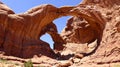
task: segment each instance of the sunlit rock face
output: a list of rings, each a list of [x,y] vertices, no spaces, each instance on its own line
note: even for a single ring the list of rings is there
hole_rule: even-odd
[[[49,44],[39,39],[42,35],[46,33],[50,34],[53,39],[53,40],[55,43],[54,49],[55,48],[57,50],[61,50],[63,49],[63,45],[62,45],[64,42],[63,40],[57,32],[56,26],[51,22],[57,18],[64,16],[69,15],[70,12],[69,12],[73,7],[67,7],[57,8],[51,5],[47,4],[46,4],[33,8],[22,14],[14,14],[14,12],[12,10],[2,3],[0,3],[0,33],[0,46],[1,50],[5,52],[6,55],[11,55],[19,57],[28,58],[33,57],[35,55],[42,56],[40,55],[45,55],[51,57],[55,57],[55,53],[53,51],[50,47]],[[56,48],[59,47],[58,46],[62,48]],[[59,43],[60,45],[58,45]],[[57,44],[57,47],[56,46]]]
[[[99,24],[97,24],[96,28],[93,28],[93,25],[89,23],[90,25],[90,26],[86,31],[84,28],[86,27],[83,27],[79,26],[78,29],[79,27],[81,28],[77,30],[79,30],[84,29],[84,34],[81,33],[83,32],[78,33],[84,36],[84,35],[87,36],[82,38],[84,39],[80,39],[80,35],[74,34],[80,31],[75,32],[71,32],[74,31],[75,24],[77,24],[82,23],[84,20],[81,21],[81,17],[80,15],[79,22],[74,21],[76,20],[75,17],[74,17],[68,21],[68,23],[63,31],[64,35],[62,33],[63,39],[64,39],[68,42],[70,42],[69,46],[70,44],[73,43],[78,42],[79,44],[83,43],[82,40],[86,41],[87,43],[87,37],[89,41],[90,40],[93,38],[98,38],[99,41],[99,37],[97,36],[100,36],[100,44],[98,41],[99,45],[98,48],[96,50],[92,55],[88,55],[87,57],[82,58],[80,62],[76,64],[71,65],[71,67],[77,66],[84,67],[91,66],[89,67],[106,67],[119,66],[119,59],[117,58],[120,58],[120,53],[119,55],[120,49],[119,51],[120,47],[120,36],[119,29],[120,25],[119,27],[120,21],[119,23],[120,16],[119,18],[120,14],[120,4],[119,0],[84,0],[79,6],[79,7],[82,6],[80,5],[85,6],[84,9],[86,9],[86,7],[87,7],[87,10],[82,12],[86,14],[86,15],[90,15],[87,13],[91,13],[92,11],[89,10],[93,9],[92,18],[93,16],[95,19],[95,15],[97,17],[96,20]],[[79,11],[82,11],[82,9],[78,7]],[[93,12],[96,12],[97,10],[100,14],[99,14]],[[70,51],[74,52],[74,46],[73,49]],[[85,32],[88,31],[89,29],[89,32],[92,32],[90,33]],[[66,53],[64,51],[64,55],[65,54],[67,54],[67,50]],[[84,24],[88,22],[90,22],[88,21],[86,22],[84,22]],[[70,48],[70,49],[73,47],[70,47],[71,46],[67,47]],[[68,53],[71,53],[69,50]],[[68,36],[69,38],[65,37]],[[85,47],[81,48],[82,49],[85,49],[83,48]],[[97,20],[98,18],[99,20],[99,21]],[[79,39],[77,38],[78,36],[79,38]],[[86,45],[86,43],[83,44]],[[82,51],[84,52],[86,50]],[[95,35],[90,35],[93,34]],[[88,8],[87,6],[89,6]],[[99,15],[101,14],[101,15],[101,16]],[[84,17],[83,19],[85,19]],[[75,25],[77,26],[79,25]],[[83,24],[82,26],[84,26]],[[101,28],[101,30],[99,29]],[[93,31],[94,29],[94,33]],[[76,48],[78,48],[77,46]],[[77,9],[76,10],[77,12]],[[103,22],[100,22],[101,21]],[[100,28],[99,27],[100,25]],[[73,31],[70,31],[71,30]],[[75,36],[77,37],[74,37]],[[89,64],[90,62],[90,65]]]
[[[7,55],[25,58],[30,58],[36,55],[40,57],[41,56],[47,56],[52,58],[63,59],[70,61],[71,62],[65,65],[67,65],[73,67],[77,66],[86,67],[95,67],[99,66],[104,67],[115,66],[113,65],[119,63],[120,59],[120,16],[120,1],[118,0],[83,0],[79,5],[75,6],[65,6],[58,8],[52,5],[47,4],[38,6],[31,9],[21,14],[16,14],[8,7],[2,3],[0,1],[0,51],[3,51],[5,55]],[[57,28],[53,21],[58,18],[62,17],[63,16],[73,16],[68,20],[66,25],[62,32],[63,33],[58,34]],[[50,34],[50,35],[54,42],[54,49],[51,49],[48,43],[44,42],[45,41],[40,40],[40,37],[45,34],[46,33]],[[76,58],[81,60],[80,61],[76,63]],[[55,65],[60,63],[56,61]],[[46,62],[51,66],[50,62]]]
[[[26,58],[33,57],[33,55],[40,55],[38,56],[44,55],[52,57],[53,54],[54,56],[54,53],[52,49],[50,49],[50,47],[48,43],[44,42],[39,39],[40,34],[44,33],[45,32],[40,33],[39,34],[40,30],[38,32],[36,27],[35,25],[39,25],[38,21],[39,22],[40,22],[42,18],[41,19],[39,18],[44,16],[44,14],[38,17],[39,19],[35,21],[34,22],[36,14],[26,14],[28,13],[22,14],[14,14],[14,13],[10,8],[6,7],[7,6],[1,3],[0,6],[3,6],[1,7],[0,8],[1,8],[0,15],[0,46],[1,50],[3,50],[4,51],[6,55],[12,55],[14,56]],[[39,6],[44,8],[41,8],[41,10],[46,7],[51,5],[45,5],[41,6]],[[33,34],[36,33],[36,35]],[[48,51],[47,53],[45,52]],[[36,26],[38,27],[40,26]]]

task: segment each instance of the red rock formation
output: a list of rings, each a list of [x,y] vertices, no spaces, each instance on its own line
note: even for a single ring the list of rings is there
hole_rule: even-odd
[[[105,17],[101,15],[100,11],[94,10],[96,9],[92,6],[86,5],[80,5],[75,8],[71,10],[71,14],[72,12],[75,16],[76,15],[76,17],[73,17],[69,19],[67,24],[65,28],[62,32],[61,34],[62,38],[66,41],[67,45],[66,43],[66,48],[62,53],[66,53],[67,52],[63,52],[67,50],[71,50],[71,49],[68,49],[74,47],[75,44],[77,46],[81,48],[76,48],[76,50],[73,50],[72,49],[72,53],[71,51],[72,54],[73,52],[74,51],[75,51],[74,53],[79,53],[82,54],[80,53],[87,55],[88,55],[95,51],[100,44],[102,37],[103,31],[105,27],[106,23],[106,18],[103,18]],[[92,45],[90,48],[91,43]],[[74,13],[77,13],[77,16],[76,14]],[[67,47],[70,46],[72,47]],[[95,42],[97,43],[94,43]]]
[[[0,50],[5,52],[5,54],[10,55],[27,58],[29,57],[33,57],[33,55],[43,55],[52,57],[56,56],[52,49],[51,50],[49,44],[40,40],[39,38],[46,33],[50,34],[55,44],[54,47],[57,50],[61,50],[58,52],[62,55],[61,56],[56,58],[59,59],[67,59],[67,61],[59,62],[59,60],[49,62],[48,59],[43,62],[50,66],[54,66],[59,67],[64,66],[79,67],[112,67],[116,65],[120,62],[120,11],[120,1],[118,0],[83,0],[83,1],[80,5],[71,7],[72,6],[68,6],[57,8],[51,5],[43,5],[33,8],[29,10],[23,14],[14,14],[14,12],[9,8],[4,5],[4,4],[0,3],[0,7],[2,5],[0,8]],[[53,20],[63,16],[67,16],[68,15],[74,16],[68,20],[66,27],[65,27],[60,35],[57,33],[57,29],[54,23],[52,22]],[[42,61],[40,64],[42,63],[43,65]]]
[[[0,27],[1,32],[0,37],[1,41],[0,42],[1,50],[2,50],[8,55],[13,55],[15,56],[27,58],[28,57],[33,57],[33,55],[37,55],[42,54],[42,55],[51,56],[53,57],[54,53],[52,49],[51,50],[49,44],[44,42],[39,39],[41,35],[47,32],[53,37],[53,39],[57,45],[58,46],[62,48],[57,48],[55,44],[55,49],[58,50],[63,49],[62,45],[64,42],[57,32],[58,31],[50,32],[49,29],[43,32],[43,28],[48,26],[48,28],[50,24],[53,20],[62,16],[70,15],[69,12],[73,7],[67,7],[57,8],[51,5],[44,5],[38,6],[34,8],[29,10],[23,14],[14,14],[10,8],[6,7],[7,6],[1,3],[1,10],[0,15],[1,13],[0,22],[1,20]],[[58,39],[60,40],[56,40],[56,38]],[[60,45],[57,44],[59,43]],[[45,46],[42,46],[43,45]],[[46,51],[48,52],[45,52]]]
[[[5,29],[7,25],[6,24],[8,17],[7,19],[7,14],[14,14],[14,12],[8,7],[2,3],[0,1],[0,32],[1,30],[0,35],[0,47],[2,43],[3,44],[5,37]]]
[[[63,50],[64,46],[62,45],[66,43],[58,33],[56,25],[52,22],[51,23],[46,26],[46,27],[42,29],[42,32],[44,32],[44,34],[47,33],[51,36],[54,42],[54,50],[60,51],[58,50]]]
[[[119,27],[120,21],[119,23],[120,16],[119,18],[120,14],[120,1],[118,0],[85,0],[87,1],[83,0],[86,1],[82,4],[88,5],[90,6],[94,5],[95,8],[96,6],[95,10],[99,11],[104,18],[108,20],[106,23],[105,27],[103,31],[102,41],[101,39],[100,44],[98,48],[93,55],[88,56],[83,58],[79,63],[75,64],[74,63],[71,67],[77,66],[84,67],[90,67],[88,66],[93,67],[112,67],[117,66],[119,67],[120,65],[119,66],[120,58],[120,36],[119,29],[120,25]],[[117,23],[117,27],[116,25]],[[92,5],[91,4],[92,2]]]
[[[91,4],[95,5],[96,4],[102,7],[112,7],[114,5],[119,5],[120,3],[120,1],[118,0],[83,0],[81,4],[86,4],[84,5],[88,4],[92,5]]]
[[[0,12],[6,12],[8,14],[13,14],[15,13],[11,10],[13,9],[11,9],[1,2],[0,3]]]
[[[10,55],[21,57],[27,58],[28,57],[33,57],[33,55],[38,55],[42,54],[48,56],[53,56],[54,54],[54,53],[50,48],[49,44],[44,42],[39,39],[41,33],[42,34],[42,32],[41,32],[42,24],[41,27],[41,28],[38,28],[41,26],[37,26],[39,25],[41,21],[44,21],[43,19],[45,17],[46,13],[44,13],[46,10],[45,11],[43,10],[40,15],[39,15],[35,13],[29,13],[29,10],[28,13],[24,14],[18,14],[20,15],[14,14],[8,14],[6,13],[3,11],[0,12],[1,13],[0,22],[1,20],[0,27],[1,32],[0,35],[0,39],[1,39],[0,43],[1,49],[3,49],[5,53],[5,54]],[[50,5],[44,5],[39,7],[42,7],[41,10],[44,9],[46,9],[46,7],[51,7],[49,8],[53,7],[53,9],[57,10],[58,9],[54,7]],[[5,9],[6,9],[5,11],[7,12],[7,9],[9,13],[10,10],[9,9],[5,8],[5,6],[1,7]],[[40,20],[36,20],[37,17]],[[3,5],[5,4],[1,4]],[[42,18],[40,17],[44,17]],[[47,16],[46,18],[48,18]],[[41,22],[43,23],[45,22]],[[39,29],[41,30],[37,30]]]

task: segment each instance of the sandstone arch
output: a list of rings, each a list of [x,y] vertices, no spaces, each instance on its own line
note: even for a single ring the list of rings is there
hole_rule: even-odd
[[[91,41],[91,39],[89,39],[86,41],[83,42],[85,43],[89,43],[94,39],[94,40],[96,39],[100,40],[102,35],[101,31],[103,31],[105,24],[106,21],[102,18],[100,13],[98,12],[100,11],[96,11],[93,9],[84,9],[83,7],[82,9],[83,5],[79,6],[67,6],[58,8],[54,6],[48,4],[44,5],[38,6],[34,8],[33,8],[22,14],[17,14],[11,13],[6,14],[6,12],[2,11],[0,13],[1,16],[5,15],[4,16],[6,17],[0,17],[1,21],[0,26],[1,24],[1,29],[3,33],[1,35],[5,34],[3,38],[4,39],[0,44],[3,51],[8,55],[12,55],[20,57],[25,57],[23,58],[32,57],[34,55],[38,55],[42,54],[48,56],[53,57],[54,53],[52,49],[51,50],[49,44],[44,42],[40,40],[39,41],[39,37],[45,33],[46,32],[48,32],[52,37],[56,44],[57,43],[61,43],[59,46],[58,44],[55,49],[61,50],[62,47],[63,49],[63,45],[62,44],[64,44],[68,41],[65,41],[58,33],[57,35],[57,31],[52,32],[44,29],[42,28],[48,27],[48,29],[50,24],[51,25],[52,24],[54,25],[50,26],[51,28],[52,26],[55,30],[54,24],[51,22],[54,20],[60,17],[65,16],[69,16],[67,15],[73,16],[78,18],[79,17],[83,18],[90,24],[93,29],[94,27],[96,34],[97,32],[98,37],[94,37],[94,35]],[[4,11],[9,11],[9,9],[8,8],[4,8],[7,9]],[[87,13],[85,14],[84,15],[84,10]],[[56,40],[56,38],[58,38],[61,40]],[[87,8],[89,6],[84,6],[85,7]],[[47,50],[47,53],[44,52]],[[60,49],[57,47],[61,47]],[[79,7],[81,7],[81,8],[80,10]],[[3,3],[2,5],[4,5]],[[45,46],[42,46],[43,45]],[[15,50],[17,51],[14,51]]]
[[[61,59],[69,59],[70,60],[65,61],[57,60],[60,58],[58,57],[54,60],[56,61],[51,60],[51,58],[44,59],[46,57],[40,57],[38,58],[42,58],[42,62],[37,62],[39,64],[45,64],[44,66],[53,67],[51,66],[59,67],[63,66],[69,67],[67,66],[74,67],[110,67],[119,66],[120,60],[120,16],[120,0],[83,0],[83,1],[80,5],[72,7],[73,8],[65,7],[57,8],[57,14],[60,14],[60,16],[70,15],[74,16],[72,18],[68,20],[67,24],[63,31],[60,35],[62,35],[62,39],[66,42],[67,42],[65,48],[61,53]],[[34,32],[31,33],[30,31],[33,29],[33,31],[37,28],[37,24],[33,24],[36,22],[29,22],[32,21],[40,21],[41,19],[36,18],[32,19],[32,16],[36,14],[37,16],[41,10],[35,8],[32,13],[32,10],[24,13],[25,14],[19,14],[9,13],[9,10],[12,11],[9,9],[3,10],[3,7],[1,11],[0,9],[0,50],[5,52],[8,55],[13,55],[18,57],[22,57],[26,58],[31,57],[35,54],[39,56],[43,55],[51,57],[53,57],[54,53],[49,47],[49,44],[42,41],[37,38],[41,35],[43,35],[42,30],[43,30],[44,34],[46,32],[43,28],[47,28],[47,24],[49,29],[49,23],[51,24],[51,22],[46,22],[46,24],[39,24],[43,27],[40,32],[35,31],[35,33],[39,34],[34,36]],[[82,58],[80,57],[84,55],[76,54],[74,58],[73,54],[78,52],[79,53],[80,53],[77,49],[81,48],[81,53],[90,53],[94,51],[94,49],[94,48],[99,45],[99,46],[95,52],[95,53],[89,55]],[[81,35],[87,36],[88,37],[82,37],[79,39],[81,32],[85,32],[85,33]],[[87,33],[87,32],[91,32],[91,38]],[[5,59],[13,59],[13,58],[8,57],[6,58],[5,56]],[[51,34],[52,32],[48,30],[47,32]],[[86,49],[86,45],[88,49],[84,51],[84,47]],[[54,39],[55,39],[54,34],[52,34],[53,38]],[[47,15],[49,13],[42,12]],[[87,24],[89,21],[90,26]],[[64,13],[65,9],[67,13]],[[42,10],[45,11],[43,10],[48,9],[46,8]],[[45,17],[39,17],[41,18],[45,18]],[[94,42],[94,39],[98,39],[96,40]],[[81,39],[81,38],[85,38],[86,39]],[[46,61],[43,63],[43,60]],[[68,13],[67,11],[66,9],[68,9]],[[46,17],[46,19],[48,19],[48,17]],[[7,22],[9,19],[9,23]],[[32,63],[36,64],[36,62]],[[68,58],[72,58],[73,59],[70,59]],[[18,28],[21,27],[21,29]],[[72,50],[71,51],[71,52],[68,51]],[[16,59],[18,60],[19,60],[21,59]],[[70,8],[70,13],[69,11]],[[33,28],[34,25],[35,27]],[[98,41],[97,43],[95,42]],[[85,43],[88,42],[90,43]],[[96,44],[98,45],[93,45]]]

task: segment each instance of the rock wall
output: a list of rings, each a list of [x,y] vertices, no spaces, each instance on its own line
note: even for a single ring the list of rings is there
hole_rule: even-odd
[[[120,66],[120,36],[119,28],[120,20],[119,22],[120,16],[119,18],[120,12],[120,5],[118,0],[103,0],[105,1],[99,0],[85,0],[78,6],[84,5],[89,7],[86,9],[95,9],[95,11],[99,11],[102,16],[103,18],[104,16],[105,21],[103,25],[105,25],[105,28],[104,26],[100,32],[99,30],[100,28],[97,29],[98,25],[96,28],[92,28],[92,31],[90,27],[93,27],[91,26],[88,28],[90,29],[84,30],[84,33],[77,31],[75,32],[74,29],[77,29],[73,27],[80,25],[79,24],[79,23],[82,24],[84,20],[81,21],[81,18],[79,18],[79,21],[80,22],[74,21],[77,20],[78,18],[76,20],[75,18],[75,17],[69,20],[67,26],[64,31],[65,35],[64,35],[63,39],[65,39],[66,41],[74,43],[77,42],[81,43],[86,40],[87,43],[87,37],[89,38],[88,40],[90,40],[95,37],[96,38],[99,38],[94,36],[96,36],[96,33],[97,35],[98,37],[101,33],[102,34],[99,46],[98,47],[94,53],[90,55],[88,55],[83,58],[78,60],[77,58],[76,62],[74,58],[73,62],[74,60],[74,64],[69,67],[73,67],[77,66],[84,67],[115,67]],[[95,22],[101,23],[100,24],[104,22],[102,21],[103,22],[98,21],[101,19],[102,20],[100,15],[96,15],[96,13],[94,13],[94,16],[92,13],[92,17],[95,17],[96,16],[99,20]],[[84,27],[79,26],[80,28],[79,30],[82,31],[81,28],[84,29],[85,27],[85,25],[86,22],[84,22],[84,25],[81,26],[84,26]],[[83,13],[90,12],[88,11],[83,11]],[[80,39],[80,37],[78,38],[79,37],[81,33],[81,38],[83,39]],[[66,37],[66,40],[64,36],[68,36],[68,38]],[[82,38],[82,36],[83,36],[86,35],[86,37],[84,37]],[[71,51],[67,51],[65,52],[70,52]],[[93,33],[93,29],[94,31],[95,33]],[[79,34],[79,35],[78,34],[75,33],[80,33]],[[69,45],[68,50],[70,47]],[[81,50],[83,48],[82,46]],[[82,8],[77,8],[80,9]],[[86,8],[85,6],[84,8]],[[76,26],[75,24],[76,22]],[[72,31],[70,31],[71,29]],[[72,32],[73,30],[74,32]],[[97,33],[95,32],[99,32]],[[83,45],[85,45],[84,43]],[[73,49],[75,49],[74,47]],[[79,51],[81,51],[80,49]],[[65,54],[67,53],[63,53]],[[87,29],[87,26],[86,27]],[[96,29],[98,30],[95,30]],[[87,31],[88,30],[90,31]],[[72,49],[72,46],[71,47]]]

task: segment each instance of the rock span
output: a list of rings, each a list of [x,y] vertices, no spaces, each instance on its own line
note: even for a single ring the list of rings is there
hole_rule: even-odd
[[[118,0],[83,0],[79,5],[75,6],[65,6],[58,8],[54,6],[47,4],[38,6],[31,9],[24,13],[20,14],[16,14],[8,7],[4,4],[0,2],[0,51],[3,51],[5,55],[9,55],[14,56],[25,58],[30,58],[34,56],[35,55],[42,57],[43,56],[47,56],[53,58],[57,58],[54,62],[46,60],[45,64],[48,64],[48,67],[53,66],[59,67],[63,66],[69,66],[74,67],[79,66],[84,67],[88,66],[95,67],[102,66],[100,67],[105,67],[113,66],[120,62],[120,19],[120,1]],[[58,34],[56,26],[53,21],[58,18],[62,17],[63,16],[72,16],[67,22],[66,26],[60,34]],[[45,42],[39,39],[43,34],[47,33],[50,35],[54,42],[54,49],[51,49],[48,43]],[[66,61],[61,61],[59,60],[68,60]],[[42,64],[43,62],[39,63]],[[51,60],[50,58],[48,59]]]
[[[57,8],[51,5],[44,5],[38,6],[29,10],[26,12],[22,14],[15,14],[7,7],[6,9],[2,3],[0,4],[3,5],[3,6],[1,9],[1,15],[0,20],[1,18],[1,38],[3,41],[1,43],[1,47],[5,52],[5,54],[10,55],[12,55],[22,57],[33,57],[31,56],[41,54],[49,56],[53,53],[54,53],[51,48],[50,50],[49,44],[44,42],[39,39],[41,36],[42,35],[47,32],[49,34],[50,34],[53,39],[56,51],[57,50],[62,50],[63,48],[63,44],[67,42],[68,41],[64,41],[61,36],[57,33],[57,28],[56,30],[55,24],[52,23],[52,21],[60,17],[69,15],[76,16],[80,16],[86,20],[87,20],[89,24],[93,25],[93,27],[95,27],[97,26],[93,23],[96,23],[96,20],[93,19],[95,18],[91,16],[91,13],[90,16],[83,14],[85,13],[80,12],[76,12],[77,8],[80,8],[75,6],[71,7],[67,6],[59,8]],[[89,39],[88,40],[83,42],[87,43],[93,40],[97,39],[98,38],[93,36],[93,38]],[[82,11],[83,11],[87,10],[83,8]],[[99,28],[99,25],[100,23],[97,24]],[[53,30],[53,31],[51,30],[52,28]],[[44,51],[48,50],[47,51],[47,52]],[[7,13],[5,12],[9,12]],[[102,22],[104,22],[103,20]],[[99,33],[98,35],[100,35]],[[10,12],[10,15],[9,13]],[[42,46],[43,45],[45,46]],[[17,51],[14,51],[15,50]]]

